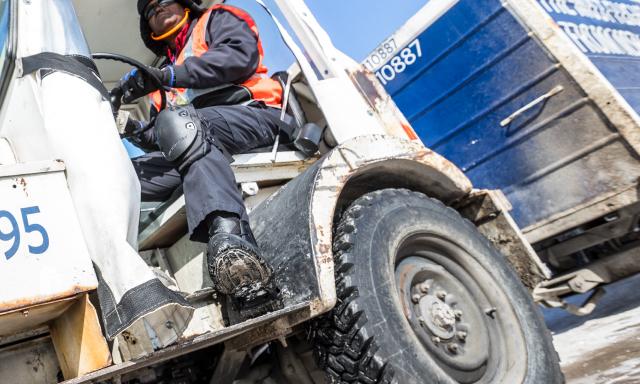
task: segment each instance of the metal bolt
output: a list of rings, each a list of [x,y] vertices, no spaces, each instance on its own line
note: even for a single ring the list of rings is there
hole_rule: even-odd
[[[464,313],[460,310],[458,309],[454,311],[454,315],[458,321],[459,320],[460,320],[463,314]]]
[[[428,293],[429,288],[429,284],[426,282],[424,282],[419,285],[419,287],[420,291],[424,294]]]
[[[172,321],[168,321],[165,323],[165,327],[169,329],[171,329],[175,326],[174,325]]]
[[[459,348],[457,344],[449,344],[447,348],[451,354],[457,354],[459,350]]]
[[[426,322],[424,318],[422,317],[418,317],[418,320],[421,325],[424,326]]]
[[[441,290],[436,293],[436,297],[441,300],[444,300],[447,294],[445,291]]]
[[[467,336],[467,333],[463,331],[458,331],[456,335],[457,335],[458,339],[462,340],[460,341],[465,341]]]
[[[439,337],[435,336],[432,338],[432,342],[435,344],[439,344],[441,341],[441,339]]]
[[[417,294],[414,294],[412,297],[412,298],[413,303],[417,303],[416,304],[420,301],[421,295]]]
[[[29,311],[27,310],[23,310],[22,313],[24,317],[27,317],[29,313]]]

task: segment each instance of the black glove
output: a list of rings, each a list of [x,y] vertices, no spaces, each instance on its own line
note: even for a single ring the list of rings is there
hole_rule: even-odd
[[[149,66],[147,66],[145,71],[134,68],[124,76],[119,82],[117,87],[121,88],[123,92],[122,102],[129,103],[138,98],[146,95],[159,89],[163,86],[172,86],[173,80],[173,68],[167,67],[161,69]]]
[[[121,137],[125,137],[123,138],[134,136],[138,133],[142,131],[144,127],[144,123],[140,121],[139,121],[129,118],[126,123],[125,128],[124,126],[124,131],[121,135]]]

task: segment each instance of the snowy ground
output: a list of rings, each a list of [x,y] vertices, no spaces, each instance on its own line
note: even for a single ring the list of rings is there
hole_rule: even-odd
[[[561,358],[561,364],[568,384],[625,384],[640,383],[640,275],[614,284],[606,288],[607,293],[592,314],[586,317],[577,317],[560,310],[544,310],[547,325],[552,332],[555,346]],[[582,298],[575,298],[573,302],[577,303]]]

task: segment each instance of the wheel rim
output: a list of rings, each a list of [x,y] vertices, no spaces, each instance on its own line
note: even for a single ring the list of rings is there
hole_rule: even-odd
[[[468,252],[450,240],[430,234],[414,234],[402,243],[396,256],[395,271],[396,288],[404,315],[411,329],[426,353],[454,380],[460,383],[517,382],[519,376],[523,376],[521,364],[506,361],[499,352],[527,354],[521,346],[525,343],[515,335],[513,327],[517,319],[512,311],[502,311],[507,300],[503,293],[495,294],[500,290],[498,285],[488,286],[493,279],[480,265],[473,261]],[[502,308],[499,317],[496,308]],[[510,343],[506,337],[513,337]]]

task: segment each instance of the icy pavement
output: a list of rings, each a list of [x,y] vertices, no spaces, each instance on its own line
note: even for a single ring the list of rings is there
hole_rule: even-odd
[[[562,368],[568,384],[625,384],[640,383],[640,275],[622,281],[607,287],[607,292],[592,314],[586,317],[577,317],[560,310],[544,310],[546,322],[553,335],[555,347],[560,356]],[[573,298],[572,302],[578,303],[584,300],[585,296]]]

